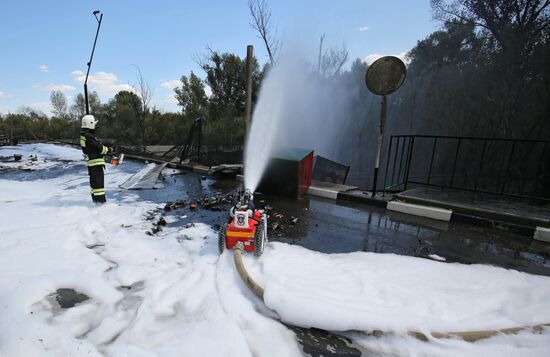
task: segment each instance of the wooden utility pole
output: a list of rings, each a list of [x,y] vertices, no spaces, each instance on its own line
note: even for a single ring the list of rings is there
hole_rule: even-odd
[[[246,90],[245,114],[246,130],[247,135],[251,126],[252,94],[252,90],[253,56],[253,48],[252,44],[247,46],[246,69],[247,73]]]

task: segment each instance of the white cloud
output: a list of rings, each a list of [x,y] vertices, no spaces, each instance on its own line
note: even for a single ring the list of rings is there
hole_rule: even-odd
[[[37,89],[37,90],[50,92],[51,91],[60,91],[64,92],[69,91],[74,91],[76,88],[74,86],[63,84],[53,84],[51,83],[47,85],[41,85],[39,84],[33,85],[33,88]]]
[[[113,73],[105,72],[97,72],[94,74],[90,74],[88,78],[88,85],[90,91],[96,91],[101,96],[107,96],[109,97],[113,96],[120,91],[126,90],[127,91],[135,92],[135,89],[131,85],[119,83],[117,76]],[[75,81],[83,84],[85,80],[85,73],[79,70],[71,72]]]
[[[363,26],[356,29],[359,30],[357,31],[364,32],[370,30],[370,27],[368,26]]]
[[[47,73],[49,72],[49,70],[48,66],[44,65],[41,65],[39,68],[40,72]]]
[[[0,91],[0,97],[6,97],[6,94],[4,92]]]
[[[365,57],[364,62],[368,64],[366,65],[371,65],[373,62],[382,57],[386,55],[384,55],[376,53],[375,54],[371,54]],[[406,56],[408,52],[409,51],[405,51],[398,54],[394,54],[393,56],[397,57],[402,60],[405,64],[406,65],[408,65],[410,61],[408,59]]]
[[[180,86],[181,84],[180,80],[170,80],[166,81],[161,81],[161,87],[169,89],[173,89]]]

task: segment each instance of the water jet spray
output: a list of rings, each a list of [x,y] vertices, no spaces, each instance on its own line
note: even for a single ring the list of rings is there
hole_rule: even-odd
[[[344,146],[351,141],[350,125],[346,122],[352,116],[355,106],[354,98],[350,93],[349,88],[337,79],[327,78],[313,69],[302,49],[294,49],[283,53],[274,67],[270,69],[262,84],[247,138],[244,156],[244,186],[253,192],[258,190],[258,186],[272,158],[277,156],[278,152],[294,148],[312,149],[318,155],[340,162],[339,154]]]

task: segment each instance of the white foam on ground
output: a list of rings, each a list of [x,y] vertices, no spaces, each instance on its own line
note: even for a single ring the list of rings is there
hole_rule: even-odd
[[[57,145],[42,143],[38,143],[34,144],[28,144],[13,146],[5,146],[1,148],[0,153],[1,156],[11,156],[15,154],[20,154],[24,156],[34,155],[48,159],[54,159],[70,161],[78,161],[83,159],[82,151],[78,148],[65,145]]]
[[[152,224],[144,217],[158,205],[138,201],[136,195],[126,195],[118,202],[109,198],[111,190],[129,177],[117,167],[107,169],[106,184],[109,202],[102,206],[94,206],[90,200],[87,174],[83,165],[79,172],[54,179],[19,182],[0,178],[0,356],[7,356],[295,356],[302,355],[293,333],[284,325],[244,286],[234,268],[231,251],[218,258],[216,233],[209,226],[197,223],[192,228],[168,227],[157,238],[146,235]],[[456,340],[421,342],[403,334],[407,329],[449,331],[506,327],[550,321],[550,278],[482,265],[450,264],[391,254],[358,253],[346,254],[323,254],[281,243],[269,243],[260,260],[246,254],[244,261],[252,276],[264,286],[266,304],[288,323],[343,331],[353,329],[378,329],[394,331],[397,335],[380,338],[349,334],[362,349],[374,355],[405,356],[413,355],[440,356],[482,355],[487,356],[515,355],[550,356],[550,335],[547,330],[542,334],[521,333],[516,336],[501,336],[473,343]],[[91,298],[71,309],[59,310],[49,296],[59,288],[74,288]]]
[[[16,153],[22,156],[21,161],[0,162],[0,168],[20,169],[29,170],[37,170],[55,167],[59,165],[59,160],[64,161],[70,161],[84,165],[84,160],[82,152],[80,149],[68,146],[41,143],[35,144],[28,144],[13,146],[4,146],[0,148],[0,156],[9,157],[13,157]],[[31,155],[36,158],[31,161]]]
[[[266,304],[277,312],[285,321],[305,327],[313,326],[334,331],[358,330],[367,331],[378,329],[386,331],[404,332],[413,330],[446,332],[451,331],[497,329],[550,322],[550,278],[484,265],[451,264],[405,256],[361,252],[346,254],[324,254],[285,244],[273,244],[269,252],[269,259],[263,266]]]
[[[131,174],[120,172],[119,167],[109,167],[106,176],[107,204],[98,207],[91,202],[86,169],[83,165],[79,172],[53,179],[19,182],[0,178],[0,317],[0,356],[91,356],[114,355],[143,356],[238,356],[267,355],[297,356],[301,354],[293,333],[280,323],[264,316],[256,310],[259,302],[248,299],[246,288],[239,285],[234,273],[230,253],[220,263],[217,248],[217,234],[209,226],[199,223],[190,228],[165,228],[162,236],[152,237],[145,234],[153,225],[145,219],[149,212],[160,207],[154,203],[137,201],[135,195],[126,195],[123,201],[115,202],[109,194]],[[60,288],[73,288],[91,298],[71,309],[60,310],[50,295]]]

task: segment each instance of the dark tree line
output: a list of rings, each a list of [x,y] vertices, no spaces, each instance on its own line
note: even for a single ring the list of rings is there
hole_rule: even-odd
[[[431,0],[435,18],[444,21],[444,27],[421,42],[409,53],[410,63],[407,83],[394,100],[400,100],[392,128],[395,133],[405,133],[550,140],[550,2],[538,0]],[[492,141],[484,150],[480,142],[468,142],[461,150],[465,154],[458,181],[473,188],[475,180],[479,188],[505,190],[519,194],[530,192],[549,197],[550,165],[543,163],[549,161],[550,153],[542,144],[518,144],[514,148]],[[438,160],[444,165],[453,160],[455,151],[453,145]],[[482,153],[486,156],[483,169],[478,163]],[[542,169],[544,181],[536,180],[537,172]],[[406,126],[398,125],[398,121],[407,118],[409,122]],[[441,178],[447,183],[449,178]]]
[[[550,17],[549,1],[532,0],[472,0],[452,1],[432,0],[435,17],[444,21],[443,28],[419,42],[409,53],[410,63],[406,85],[398,95],[403,99],[402,107],[410,113],[409,118],[421,125],[409,125],[406,131],[438,130],[442,134],[489,136],[511,138],[550,138],[550,93],[549,78],[550,50],[548,41]]]

